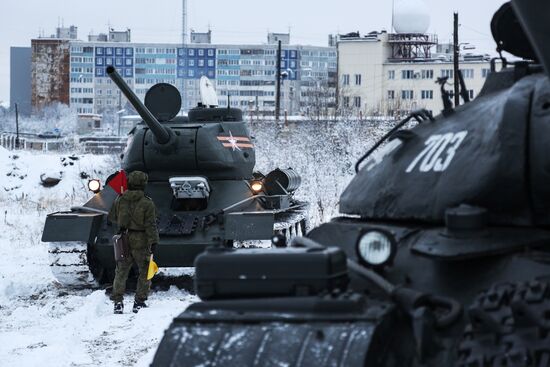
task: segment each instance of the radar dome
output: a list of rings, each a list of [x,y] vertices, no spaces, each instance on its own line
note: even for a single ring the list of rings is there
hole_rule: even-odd
[[[397,33],[426,33],[430,24],[430,18],[429,9],[426,3],[422,0],[400,0],[395,3],[393,19],[393,27]]]

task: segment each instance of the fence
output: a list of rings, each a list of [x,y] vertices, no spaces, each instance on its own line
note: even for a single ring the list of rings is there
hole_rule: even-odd
[[[119,153],[123,151],[126,145],[126,137],[96,136],[89,136],[70,138],[46,139],[35,137],[37,136],[26,134],[28,135],[19,137],[19,149],[25,150],[46,151],[56,151],[72,149],[76,148],[80,150],[84,153],[104,154],[111,153]],[[0,146],[10,150],[17,149],[16,139],[16,135],[11,133],[0,133]]]

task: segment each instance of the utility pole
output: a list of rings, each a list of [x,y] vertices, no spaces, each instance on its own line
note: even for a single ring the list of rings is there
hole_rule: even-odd
[[[184,55],[188,52],[187,49],[187,0],[182,0],[182,26],[181,43],[183,55],[182,55],[182,60],[186,60]],[[185,79],[183,75],[180,76],[181,82],[181,97],[185,96]],[[185,107],[182,99],[182,114]],[[182,68],[181,70],[183,71],[187,70]],[[176,66],[176,70],[177,68],[180,66]]]
[[[280,86],[281,80],[281,46],[282,48],[281,40],[279,40],[278,43],[276,66],[276,97],[275,116],[275,120],[279,122],[280,108],[280,102],[281,84]]]
[[[121,116],[122,112],[121,101],[121,93],[122,92],[118,91],[118,110],[117,115],[118,113],[118,131],[117,136],[120,136],[121,124]]]
[[[15,145],[16,149],[19,149],[20,144],[19,135],[19,130],[18,111],[18,105],[19,104],[15,103],[15,110],[16,128],[16,138]]]
[[[454,55],[453,53],[454,69],[453,75],[454,83],[454,95],[455,107],[458,107],[460,103],[459,84],[459,50],[458,29],[459,25],[458,20],[458,14],[456,11],[454,14],[454,26],[453,41],[453,45]]]
[[[186,47],[185,46],[187,42],[187,0],[182,0],[182,46]]]
[[[256,117],[256,121],[259,121],[259,99],[258,95],[256,95],[255,100],[255,105]]]

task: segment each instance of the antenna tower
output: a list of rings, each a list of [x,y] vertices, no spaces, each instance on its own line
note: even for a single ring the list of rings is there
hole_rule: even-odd
[[[182,45],[184,48],[187,43],[187,0],[182,0]]]

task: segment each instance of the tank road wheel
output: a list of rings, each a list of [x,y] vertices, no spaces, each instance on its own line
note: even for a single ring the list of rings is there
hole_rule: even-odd
[[[492,366],[507,367],[550,366],[550,283],[538,281],[532,281],[528,283],[517,283],[496,285],[479,295],[469,310],[470,323],[466,328],[463,338],[459,345],[457,367],[487,367]]]
[[[64,286],[76,288],[87,288],[94,287],[98,285],[89,269],[87,255],[87,244],[84,242],[51,242],[47,244],[50,261],[50,268],[57,281]]]
[[[291,213],[284,213],[281,215],[277,216],[274,224],[273,235],[281,235],[285,237],[288,246],[293,237],[305,235],[307,233],[308,223],[304,214],[300,212],[293,212]],[[242,248],[240,247],[262,248],[269,247],[268,241],[262,240],[249,240],[245,241],[224,241],[224,246],[233,247]]]

